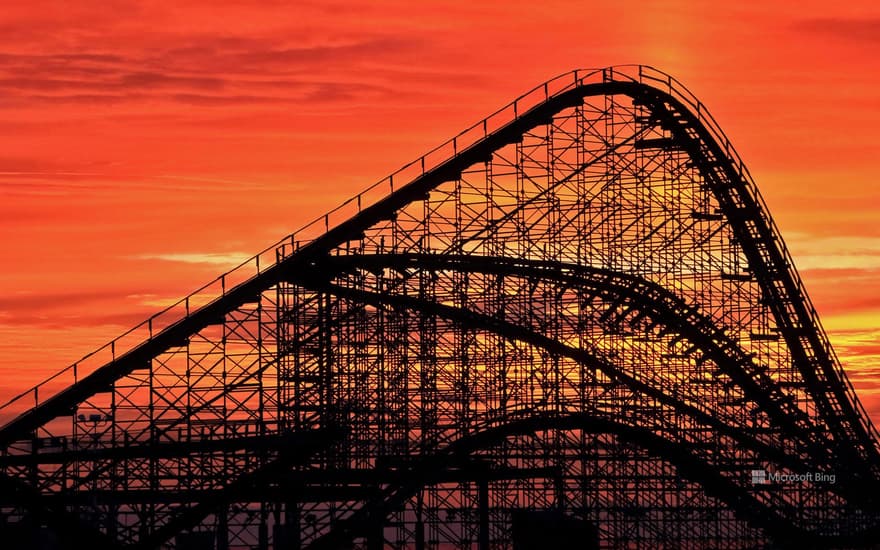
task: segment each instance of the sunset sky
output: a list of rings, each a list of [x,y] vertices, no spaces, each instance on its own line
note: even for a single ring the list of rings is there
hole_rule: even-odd
[[[42,1],[0,3],[0,400],[25,389],[468,126],[538,83],[567,70],[630,63],[649,64],[676,76],[706,103],[746,161],[779,226],[840,357],[876,423],[880,423],[880,217],[880,7],[873,1],[829,2],[721,2],[643,1],[575,2],[245,1],[203,2]]]

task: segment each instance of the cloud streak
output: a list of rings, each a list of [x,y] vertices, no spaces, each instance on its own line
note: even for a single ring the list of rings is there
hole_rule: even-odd
[[[796,29],[804,32],[821,34],[856,43],[863,45],[868,44],[880,45],[880,17],[874,18],[856,18],[824,17],[803,20],[794,25]]]
[[[171,253],[149,254],[141,254],[129,257],[129,259],[144,260],[189,264],[226,267],[235,267],[243,262],[253,256],[253,254],[238,252],[219,253],[209,252],[201,253]]]
[[[392,56],[397,52],[410,52],[417,46],[413,41],[395,37],[367,37],[342,44],[322,44],[305,47],[294,47],[257,40],[232,40],[228,38],[207,36],[186,47],[169,47],[162,51],[145,53],[134,49],[125,55],[97,53],[0,53],[0,91],[5,97],[0,106],[20,108],[29,104],[100,104],[159,100],[194,105],[269,104],[303,101],[329,103],[349,100],[355,95],[384,95],[392,93],[390,87],[372,83],[363,70],[350,70],[378,55]]]

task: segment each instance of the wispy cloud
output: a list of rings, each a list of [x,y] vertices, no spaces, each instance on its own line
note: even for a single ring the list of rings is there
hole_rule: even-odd
[[[84,104],[93,103],[107,104],[154,100],[197,105],[268,104],[303,101],[329,103],[349,100],[355,95],[386,95],[392,93],[391,86],[377,84],[361,71],[350,69],[377,56],[391,57],[397,52],[411,52],[416,45],[412,40],[394,36],[365,36],[340,43],[293,46],[278,41],[263,39],[237,39],[221,36],[188,37],[183,47],[179,37],[169,37],[167,48],[147,52],[135,47],[120,55],[95,52],[69,53],[30,53],[0,52],[0,90],[5,98],[0,107],[17,107],[32,103]]]
[[[190,264],[233,267],[243,262],[253,255],[241,252],[231,252],[221,253],[211,252],[209,253],[171,253],[141,254],[133,256],[129,256],[128,259],[145,260]]]
[[[47,312],[54,311],[68,307],[77,307],[92,303],[105,298],[113,292],[96,291],[69,292],[33,291],[19,291],[5,294],[0,297],[0,308],[7,316],[18,315],[25,310]]]
[[[863,44],[868,43],[880,44],[880,18],[813,18],[800,21],[794,25],[797,30],[813,33],[818,33]]]
[[[60,292],[43,289],[11,292],[0,297],[0,325],[23,327],[62,329],[66,327],[133,326],[144,319],[152,311],[142,306],[150,306],[145,299],[133,298],[142,295],[138,293],[131,294],[129,289],[108,286],[107,288],[79,291]]]
[[[826,236],[793,232],[786,235],[786,242],[793,251],[795,262],[800,270],[818,270],[832,268],[838,270],[869,270],[880,269],[880,237],[861,236]]]

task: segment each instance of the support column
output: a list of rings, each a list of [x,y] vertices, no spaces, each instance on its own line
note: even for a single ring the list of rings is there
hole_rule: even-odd
[[[260,520],[258,528],[258,546],[259,550],[269,550],[268,516],[265,503],[260,503]]]
[[[286,504],[285,511],[285,518],[283,526],[283,546],[276,542],[276,550],[301,550],[300,517],[300,506],[298,502],[294,501],[290,501]]]
[[[228,523],[229,506],[222,506],[218,512],[217,522],[216,545],[217,550],[228,550],[228,536],[229,532]]]
[[[425,528],[423,514],[423,491],[421,490],[417,493],[416,508],[415,542],[416,550],[425,550]]]
[[[488,480],[484,477],[478,481],[479,503],[479,550],[489,550],[489,505]]]
[[[382,521],[376,521],[374,525],[371,526],[367,539],[368,550],[383,550],[384,546],[384,518],[381,517]]]

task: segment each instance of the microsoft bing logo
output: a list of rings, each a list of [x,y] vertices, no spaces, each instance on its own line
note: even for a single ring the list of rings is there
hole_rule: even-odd
[[[791,473],[787,473],[769,472],[765,470],[750,470],[751,485],[763,485],[783,483],[811,483],[836,484],[836,474],[823,472]]]
[[[763,485],[768,483],[767,474],[766,470],[751,470],[751,481],[752,485]]]

